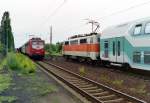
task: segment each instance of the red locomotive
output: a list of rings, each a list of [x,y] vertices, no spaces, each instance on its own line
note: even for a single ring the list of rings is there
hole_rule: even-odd
[[[27,55],[32,58],[37,59],[43,59],[44,55],[45,55],[44,44],[45,44],[43,39],[42,41],[41,38],[33,38],[31,39],[27,42],[21,47],[19,49],[20,52],[25,54],[26,55]]]

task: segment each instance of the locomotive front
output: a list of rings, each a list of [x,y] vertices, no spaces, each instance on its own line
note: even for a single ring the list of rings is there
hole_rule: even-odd
[[[43,58],[45,54],[44,47],[44,43],[45,45],[44,41],[39,38],[32,38],[30,41],[30,56],[33,58],[39,59],[43,59]]]

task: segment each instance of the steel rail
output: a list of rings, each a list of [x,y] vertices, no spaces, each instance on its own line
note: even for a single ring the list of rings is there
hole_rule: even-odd
[[[105,98],[109,98],[115,96],[112,94],[114,94],[118,97],[120,97],[126,100],[127,101],[131,101],[128,103],[148,103],[144,101],[137,98],[124,93],[114,89],[105,85],[89,79],[85,77],[81,76],[78,74],[76,74],[64,68],[54,64],[50,63],[43,61],[45,62],[38,62],[39,65],[44,69],[52,74],[56,77],[61,80],[69,86],[78,92],[89,100],[93,102],[91,103],[119,103],[112,100],[112,101],[107,100],[109,101],[105,100],[106,101],[102,100],[101,99],[100,101],[101,97],[98,98],[95,96],[94,95],[99,95],[103,93],[103,94],[106,93],[106,95],[108,90],[110,93],[111,91],[111,95],[107,96],[103,96],[102,95],[103,99]],[[53,66],[54,67],[59,69],[59,71],[60,69],[63,74],[63,72],[65,73],[69,73],[67,74],[72,75],[68,78],[72,78],[74,77],[84,81],[89,84],[93,84],[92,85],[100,88],[105,91],[106,91],[106,92],[95,93],[93,96],[92,92],[91,94],[87,92],[88,91],[84,89],[87,89],[82,87],[86,86],[85,87],[89,86],[90,88],[90,85],[85,85],[81,86],[73,84],[73,80],[71,83],[70,81],[65,79],[62,75],[59,75],[60,73],[52,71],[49,69],[48,68],[50,67],[45,67],[42,63]],[[124,103],[125,102],[118,102],[120,103]],[[92,91],[91,88],[90,90]],[[119,101],[119,99],[117,100]]]

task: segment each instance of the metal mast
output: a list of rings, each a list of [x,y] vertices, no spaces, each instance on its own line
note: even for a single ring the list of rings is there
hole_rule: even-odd
[[[50,26],[50,44],[52,44],[52,26]]]

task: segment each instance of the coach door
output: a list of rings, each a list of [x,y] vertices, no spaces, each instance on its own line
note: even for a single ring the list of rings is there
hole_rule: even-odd
[[[111,61],[121,63],[125,62],[124,61],[124,52],[123,54],[124,48],[123,50],[124,46],[124,38],[122,37],[118,37],[114,39],[113,38],[112,45],[112,54]]]

